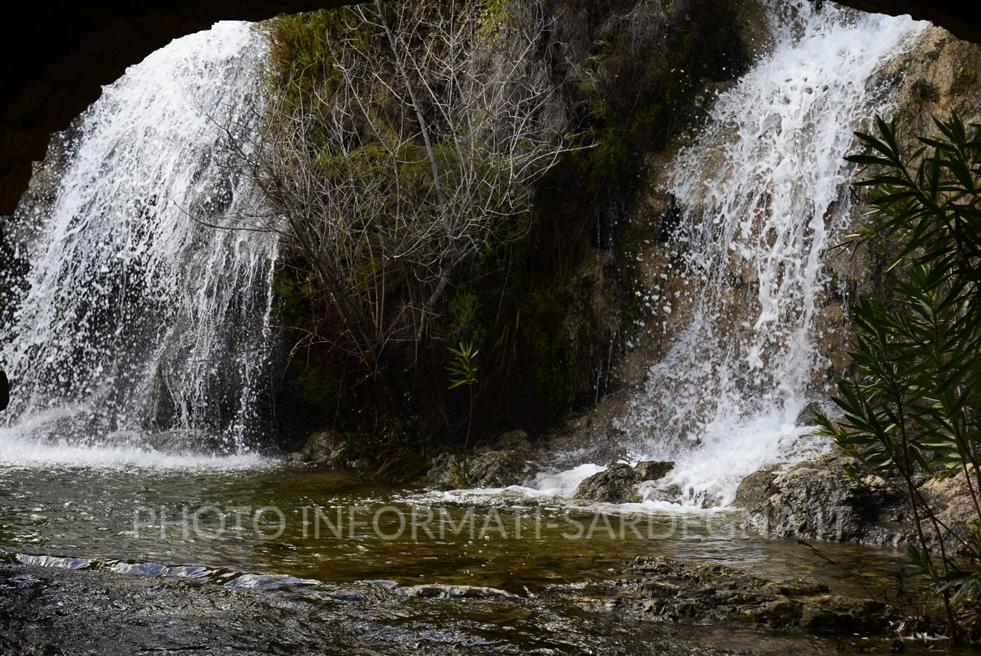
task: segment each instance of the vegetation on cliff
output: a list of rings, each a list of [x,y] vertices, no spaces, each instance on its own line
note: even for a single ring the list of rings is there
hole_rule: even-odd
[[[626,335],[633,294],[632,250],[639,238],[623,220],[639,179],[642,154],[659,149],[691,118],[704,83],[738,74],[744,56],[731,3],[709,2],[696,8],[640,0],[527,2],[476,0],[445,5],[422,2],[385,3],[281,17],[269,24],[270,61],[263,137],[255,174],[282,220],[288,248],[276,285],[292,348],[281,394],[281,410],[300,432],[327,425],[356,434],[364,451],[408,437],[415,445],[432,438],[462,445],[471,430],[477,438],[518,425],[538,430],[599,394]],[[446,369],[461,341],[472,347],[481,376],[468,390],[453,388]]]

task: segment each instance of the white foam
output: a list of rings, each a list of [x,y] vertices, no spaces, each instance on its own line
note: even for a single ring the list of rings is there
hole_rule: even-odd
[[[62,409],[39,417],[35,416],[23,424],[0,428],[0,466],[12,468],[45,469],[56,467],[74,467],[104,469],[135,469],[199,471],[252,469],[278,466],[280,461],[254,453],[242,453],[230,455],[217,455],[202,453],[167,453],[134,444],[111,445],[112,436],[93,436],[92,442],[87,444],[75,443],[50,437],[50,432],[42,427],[66,416],[67,411]]]

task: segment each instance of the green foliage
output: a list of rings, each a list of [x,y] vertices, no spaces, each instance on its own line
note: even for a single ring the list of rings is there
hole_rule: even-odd
[[[479,351],[475,349],[473,343],[461,341],[457,347],[447,347],[451,357],[446,367],[449,379],[449,391],[463,386],[471,387],[477,384],[478,380],[477,376],[478,368],[476,361]]]
[[[873,220],[854,237],[863,241],[882,234],[901,244],[892,267],[904,270],[906,278],[896,289],[896,303],[865,299],[854,311],[859,344],[853,355],[858,371],[857,379],[839,381],[840,398],[834,399],[844,415],[837,421],[821,416],[822,433],[833,437],[842,450],[857,458],[864,468],[887,478],[900,477],[915,520],[920,545],[910,556],[944,599],[952,630],[981,609],[981,362],[981,125],[968,130],[957,116],[936,123],[941,138],[920,138],[914,152],[907,154],[897,138],[895,126],[877,119],[878,136],[858,134],[869,152],[847,158],[868,171],[858,185],[868,188]],[[977,514],[975,526],[960,534],[942,525],[930,501],[919,490],[916,478],[957,476],[964,481]],[[939,559],[930,554],[933,544],[940,546]]]
[[[461,481],[469,481],[469,473],[468,450],[471,435],[475,408],[475,387],[478,382],[478,373],[477,358],[479,351],[475,349],[472,342],[461,341],[457,348],[449,347],[450,359],[446,366],[449,381],[448,390],[453,390],[462,387],[468,388],[468,407],[466,435],[464,445],[464,452],[463,469],[457,474]]]
[[[448,309],[452,324],[456,329],[468,331],[472,333],[479,330],[480,298],[477,293],[469,289],[459,289],[451,297],[448,304]]]
[[[460,461],[454,459],[449,462],[449,470],[458,485],[464,486],[468,486],[472,485],[472,467],[470,461],[465,457]]]

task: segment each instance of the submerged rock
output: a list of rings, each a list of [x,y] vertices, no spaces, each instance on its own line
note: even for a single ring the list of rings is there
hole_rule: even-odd
[[[877,600],[845,597],[830,593],[826,585],[807,579],[775,582],[751,575],[732,567],[711,563],[685,563],[661,557],[637,557],[623,570],[621,579],[591,584],[585,591],[604,608],[628,615],[641,616],[663,621],[703,624],[712,623],[767,626],[773,628],[799,628],[817,631],[832,630],[879,632],[888,630],[890,622],[898,613]]]
[[[805,599],[799,624],[803,628],[813,630],[830,630],[843,631],[862,630],[883,626],[889,619],[889,609],[880,601],[869,599],[851,599],[837,595],[824,595]]]
[[[638,472],[628,465],[623,463],[616,463],[584,480],[578,487],[575,494],[577,498],[592,501],[608,503],[624,503],[638,499],[635,488],[640,479]]]

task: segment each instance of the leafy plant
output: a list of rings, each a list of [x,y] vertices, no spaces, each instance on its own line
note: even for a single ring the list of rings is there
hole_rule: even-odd
[[[856,380],[839,380],[840,397],[834,400],[844,414],[839,420],[819,416],[823,434],[828,435],[867,470],[900,481],[914,520],[918,547],[911,550],[911,561],[924,573],[942,600],[950,629],[955,634],[977,619],[981,593],[981,315],[981,125],[968,130],[957,116],[936,123],[940,138],[920,138],[911,154],[900,145],[894,125],[877,118],[878,136],[858,133],[868,152],[847,157],[868,173],[857,185],[868,188],[872,219],[854,238],[861,241],[884,235],[901,245],[892,266],[905,273],[905,280],[896,287],[896,303],[865,299],[854,310],[859,343],[853,355],[858,371]],[[962,529],[945,525],[918,483],[922,477],[962,477],[976,515],[975,526]]]
[[[461,341],[457,348],[449,347],[450,359],[446,367],[449,379],[448,389],[452,390],[462,387],[467,387],[469,396],[467,428],[464,446],[464,455],[463,466],[465,471],[468,465],[468,448],[472,427],[472,423],[475,405],[475,387],[478,382],[478,375],[477,356],[479,352],[470,341]]]

